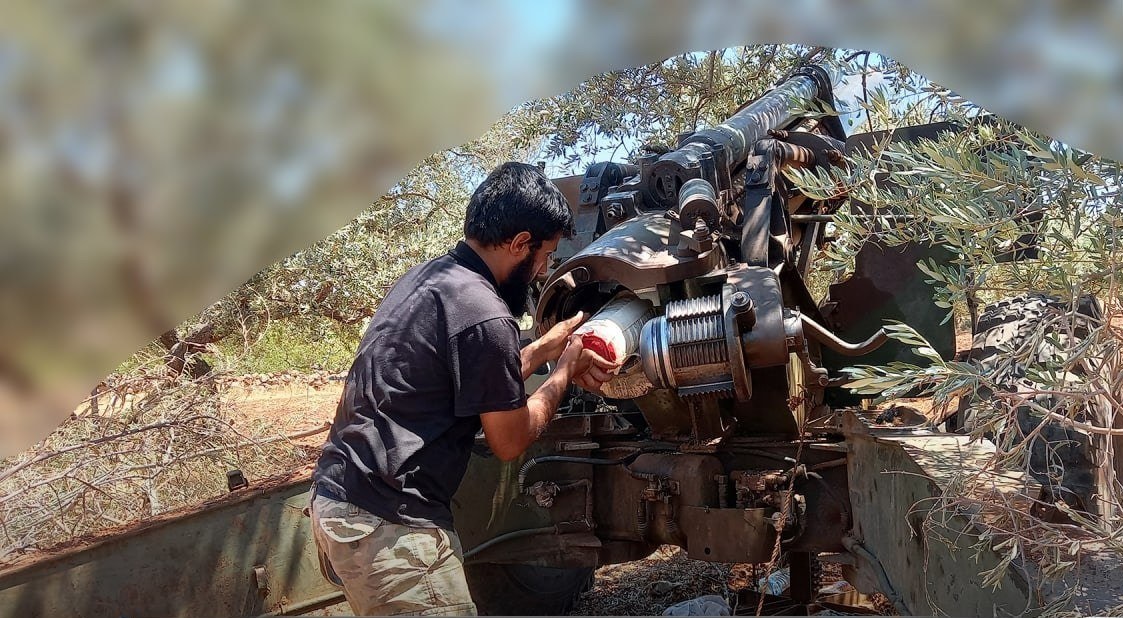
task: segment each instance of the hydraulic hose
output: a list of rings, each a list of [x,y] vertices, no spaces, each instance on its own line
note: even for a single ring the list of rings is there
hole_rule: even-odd
[[[880,329],[865,341],[858,343],[850,343],[842,340],[806,315],[801,314],[800,316],[805,334],[834,351],[845,356],[858,356],[866,354],[880,347],[888,340],[888,335],[884,328]]]
[[[589,521],[567,521],[551,526],[517,530],[505,533],[483,542],[464,553],[463,558],[466,560],[495,545],[526,537],[545,535],[562,535],[572,533],[590,532],[595,528]]]
[[[463,558],[466,560],[484,550],[497,544],[520,538],[545,534],[558,534],[556,526],[518,530],[500,535],[482,543],[464,553]]]

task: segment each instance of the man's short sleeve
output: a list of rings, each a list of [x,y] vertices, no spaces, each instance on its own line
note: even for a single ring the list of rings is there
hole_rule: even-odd
[[[514,321],[508,318],[495,318],[480,323],[452,336],[449,341],[450,367],[453,381],[454,415],[465,417],[493,411],[515,410],[527,404],[522,374],[518,329]]]

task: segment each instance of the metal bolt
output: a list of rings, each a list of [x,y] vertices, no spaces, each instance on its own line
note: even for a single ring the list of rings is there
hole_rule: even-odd
[[[730,301],[733,308],[738,312],[743,311],[751,305],[752,301],[748,294],[742,291],[738,291],[732,295]]]
[[[618,202],[612,202],[608,207],[607,211],[607,215],[611,218],[616,219],[623,218],[625,214],[624,208],[622,204]]]

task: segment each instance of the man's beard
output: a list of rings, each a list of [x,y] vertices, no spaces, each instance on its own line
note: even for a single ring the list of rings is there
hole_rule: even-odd
[[[535,279],[534,266],[534,252],[530,252],[512,271],[504,282],[499,284],[497,290],[501,298],[508,307],[514,317],[518,318],[530,311],[530,297],[531,285]]]

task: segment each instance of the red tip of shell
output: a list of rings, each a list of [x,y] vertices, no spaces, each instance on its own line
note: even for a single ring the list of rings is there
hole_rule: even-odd
[[[588,332],[581,335],[583,348],[590,350],[607,360],[612,361],[616,358],[616,354],[613,346],[594,332]]]

